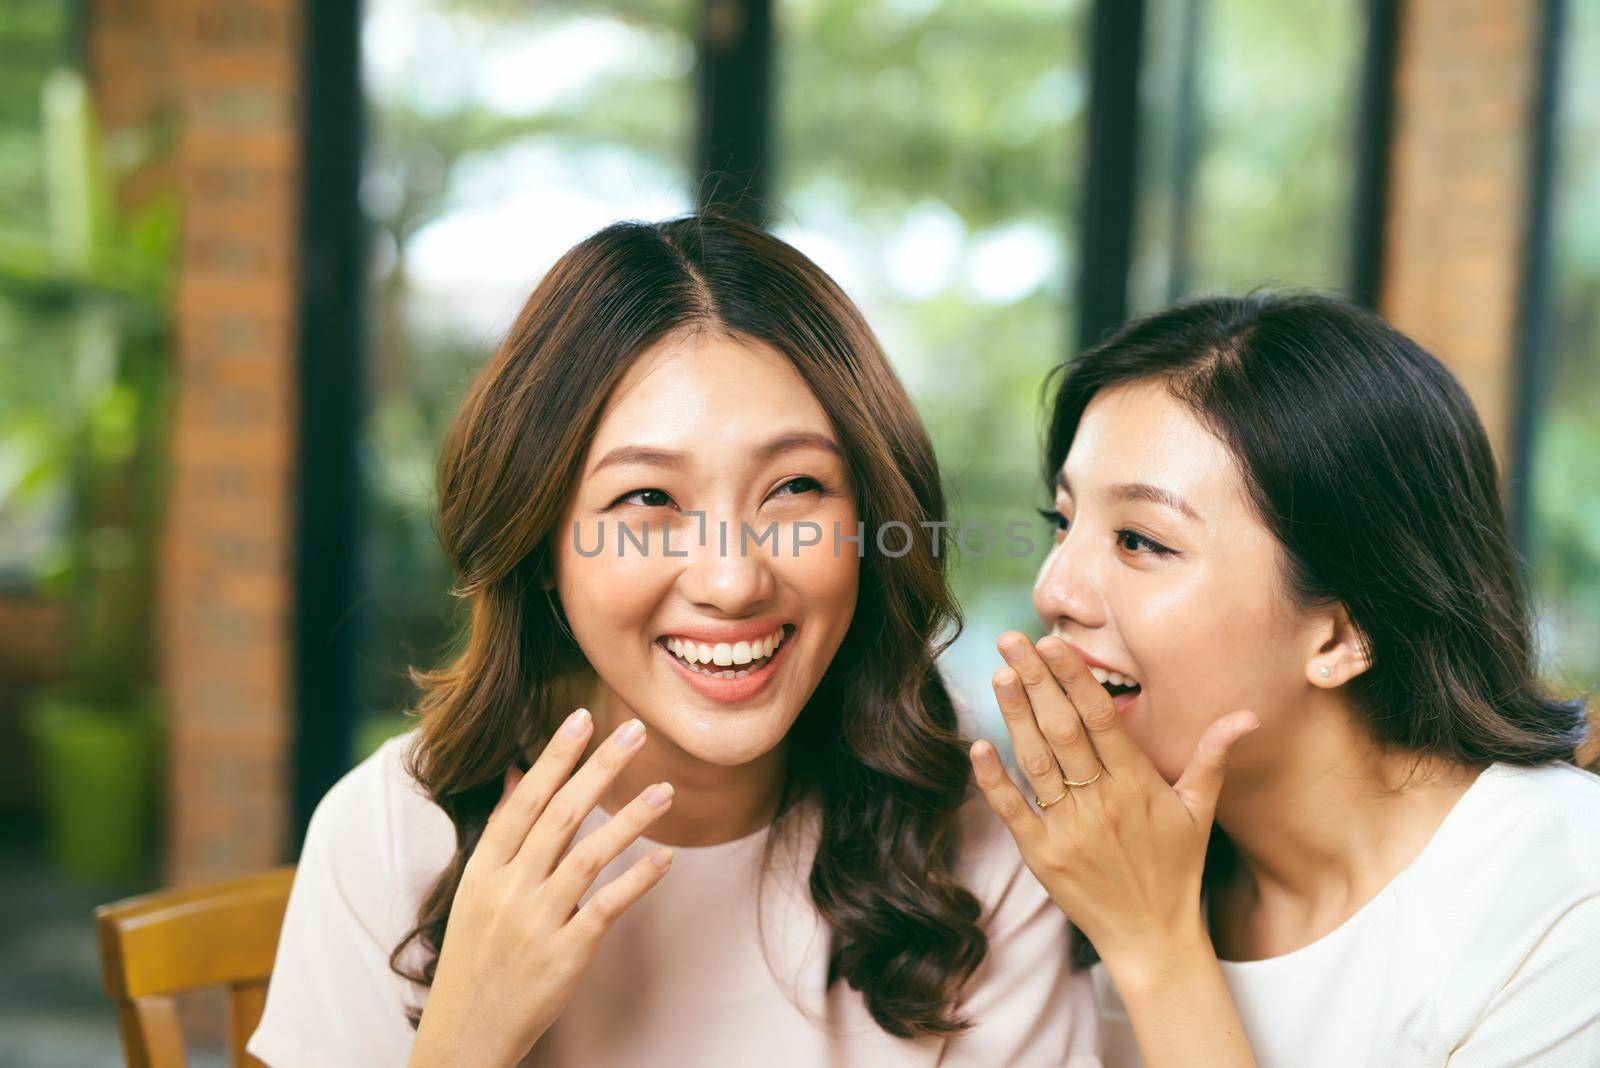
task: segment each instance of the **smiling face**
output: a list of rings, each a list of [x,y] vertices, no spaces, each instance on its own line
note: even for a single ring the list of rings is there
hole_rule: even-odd
[[[858,510],[841,446],[816,398],[789,360],[768,346],[709,330],[675,334],[640,356],[614,391],[603,412],[558,538],[555,584],[573,633],[598,678],[614,723],[635,714],[649,726],[653,745],[672,746],[698,761],[730,767],[754,761],[779,745],[825,672],[849,627],[856,603],[860,560],[853,550],[834,553],[833,524],[853,532]]]
[[[1139,382],[1101,391],[1086,407],[1057,480],[1055,503],[1062,528],[1034,586],[1034,607],[1047,627],[1074,647],[1103,676],[1113,670],[1111,689],[1130,733],[1169,783],[1179,778],[1205,728],[1230,711],[1248,707],[1262,720],[1262,737],[1308,694],[1308,652],[1316,652],[1321,617],[1296,612],[1283,591],[1283,550],[1249,505],[1243,480],[1230,450],[1160,383]]]

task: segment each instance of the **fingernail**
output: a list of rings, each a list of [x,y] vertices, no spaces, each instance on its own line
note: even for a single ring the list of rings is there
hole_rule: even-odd
[[[580,708],[568,717],[564,726],[565,733],[571,738],[576,739],[583,737],[589,727],[591,716],[587,709]]]
[[[645,800],[653,807],[660,807],[666,804],[674,795],[674,787],[669,783],[661,783],[652,786],[645,792]]]
[[[672,850],[664,848],[655,852],[651,856],[652,862],[660,869],[665,869],[670,865],[672,858]]]
[[[639,719],[631,719],[619,730],[617,738],[619,744],[626,748],[630,748],[642,740],[646,729]]]
[[[1052,663],[1060,661],[1064,650],[1058,641],[1051,641],[1047,643],[1041,642],[1037,647],[1043,658]]]
[[[976,760],[987,760],[993,752],[993,746],[986,741],[980,740],[973,745],[970,751],[972,758]]]

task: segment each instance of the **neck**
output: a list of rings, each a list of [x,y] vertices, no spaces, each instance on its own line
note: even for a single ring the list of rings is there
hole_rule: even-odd
[[[1474,770],[1436,758],[1383,749],[1372,740],[1359,715],[1342,695],[1314,691],[1302,709],[1278,720],[1295,726],[1253,748],[1251,759],[1231,768],[1217,811],[1218,822],[1228,836],[1240,862],[1216,895],[1214,912],[1221,939],[1237,959],[1290,951],[1331,931],[1373,897],[1415,859],[1476,776]]]
[[[770,825],[776,816],[786,763],[786,742],[751,762],[736,766],[715,765],[695,757],[647,722],[648,731],[643,747],[619,773],[602,797],[600,806],[610,814],[621,810],[647,787],[658,782],[670,782],[675,791],[672,807],[652,823],[645,833],[650,840],[668,845],[690,847],[715,845],[748,836]],[[596,725],[588,748],[590,753],[616,728],[637,714],[598,681],[588,704]]]

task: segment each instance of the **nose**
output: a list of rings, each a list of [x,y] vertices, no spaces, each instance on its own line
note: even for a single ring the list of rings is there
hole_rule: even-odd
[[[770,601],[775,591],[776,581],[768,559],[759,548],[741,543],[739,524],[735,521],[723,524],[713,521],[708,526],[704,546],[692,544],[679,579],[679,588],[683,595],[699,609],[711,614],[735,618],[756,614]]]
[[[1077,528],[1072,528],[1064,539],[1055,545],[1041,567],[1033,591],[1033,603],[1038,616],[1047,629],[1063,629],[1074,625],[1080,628],[1095,628],[1104,626],[1107,620],[1107,611],[1098,569],[1100,563],[1094,558],[1086,537],[1077,536]]]

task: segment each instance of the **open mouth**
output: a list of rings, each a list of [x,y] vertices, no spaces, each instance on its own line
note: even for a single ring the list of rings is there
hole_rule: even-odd
[[[1141,692],[1141,684],[1136,680],[1117,672],[1111,671],[1092,665],[1090,671],[1096,679],[1114,699],[1125,696],[1130,698]]]
[[[657,643],[684,669],[709,678],[728,680],[745,678],[761,672],[775,660],[783,644],[794,632],[793,624],[783,624],[761,639],[728,643],[706,643],[689,638],[667,635],[657,639]]]

